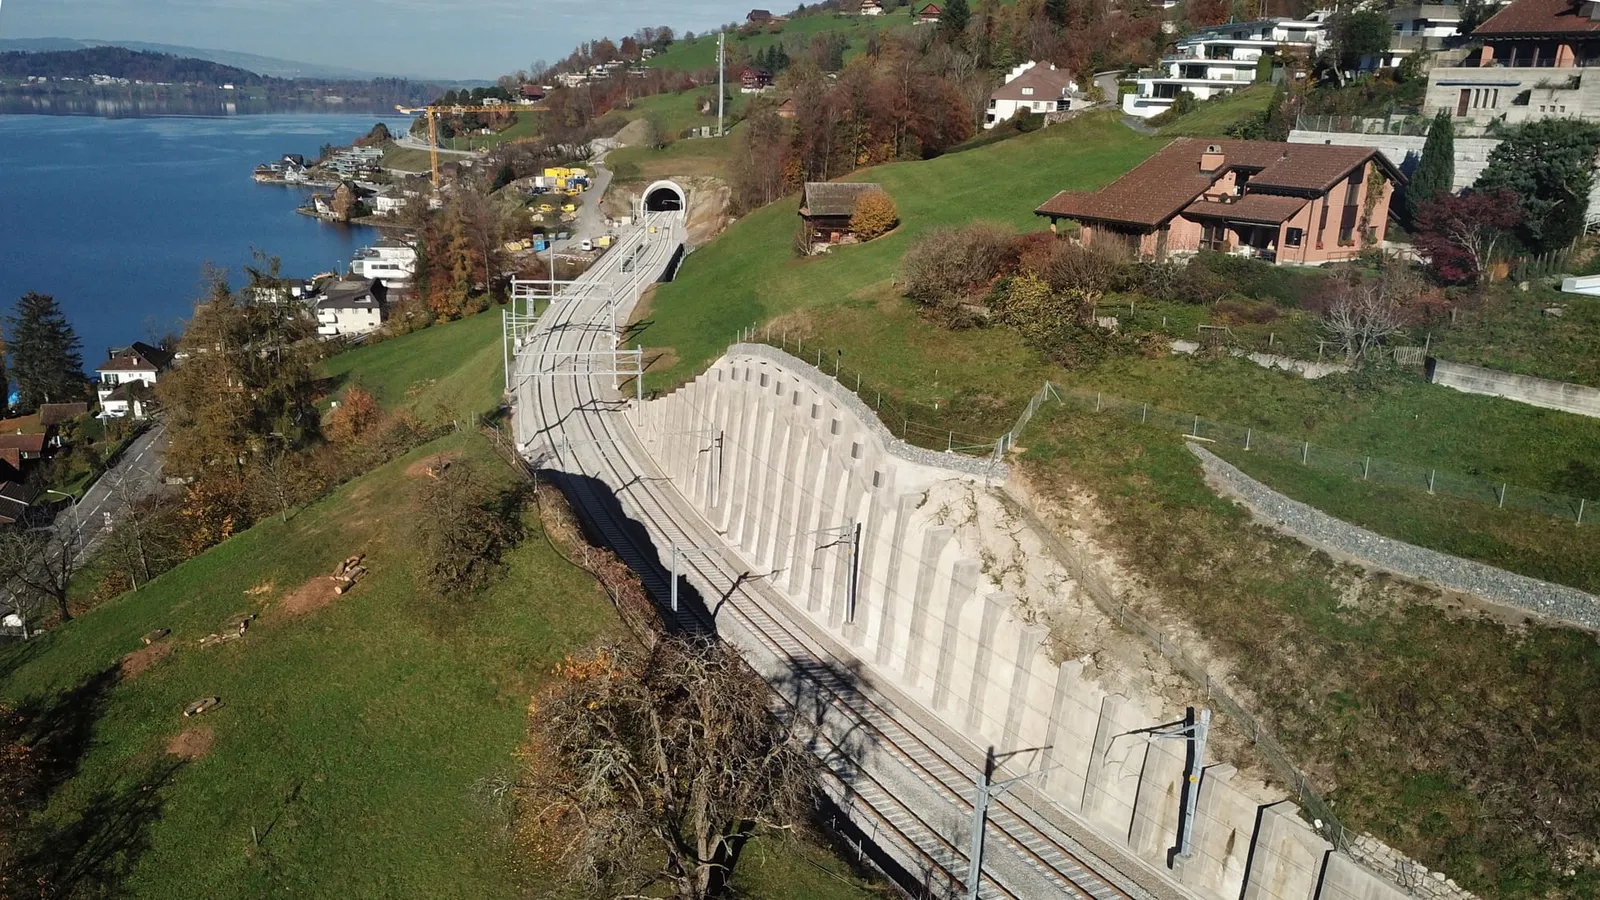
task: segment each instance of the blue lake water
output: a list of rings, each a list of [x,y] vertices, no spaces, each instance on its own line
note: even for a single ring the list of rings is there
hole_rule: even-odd
[[[309,193],[302,189],[256,184],[250,176],[254,166],[292,152],[314,157],[323,143],[347,144],[370,129],[378,119],[369,116],[277,115],[222,119],[176,118],[113,120],[82,117],[0,116],[0,313],[9,313],[17,297],[30,290],[56,296],[83,341],[86,368],[91,369],[108,347],[151,338],[180,327],[201,294],[201,268],[208,263],[238,273],[256,248],[282,258],[285,275],[302,276],[345,266],[354,250],[379,238],[373,229],[326,224],[294,212]]]

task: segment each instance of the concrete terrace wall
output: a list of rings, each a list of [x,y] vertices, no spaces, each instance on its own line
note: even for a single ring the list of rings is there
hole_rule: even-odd
[[[1311,131],[1296,129],[1289,134],[1288,142],[1303,144],[1327,144],[1376,148],[1385,154],[1388,160],[1409,176],[1420,157],[1426,138],[1422,136]],[[1490,153],[1501,142],[1497,139],[1464,137],[1458,136],[1454,139],[1455,160],[1452,190],[1458,192],[1473,185],[1487,166]],[[1600,209],[1600,183],[1590,192],[1590,210]]]
[[[973,520],[1004,514],[992,480],[1003,471],[992,463],[915,448],[896,440],[855,396],[807,364],[767,346],[738,345],[688,386],[645,404],[639,434],[657,464],[751,566],[787,596],[794,614],[850,650],[872,681],[894,687],[976,748],[1047,747],[1028,767],[1043,773],[1017,789],[1029,802],[1128,851],[1195,897],[1211,900],[1397,899],[1407,895],[1332,849],[1279,794],[1223,765],[1209,766],[1200,782],[1191,859],[1168,864],[1178,835],[1184,766],[1182,741],[1148,741],[1141,730],[1179,719],[1183,704],[1106,670],[1088,650],[1115,627],[1082,611],[1068,625],[1091,638],[1079,657],[1056,661],[1050,636],[1060,633],[1054,605],[1070,603],[1078,586],[1036,538],[1024,545],[1026,526],[1012,519],[993,529],[1018,540],[1015,558],[997,559]],[[860,558],[852,561],[844,536],[863,526]],[[858,566],[860,587],[854,610],[847,608],[852,566]],[[1149,669],[1170,685],[1174,680],[1157,658]]]
[[[1468,393],[1500,397],[1540,407],[1592,417],[1600,417],[1600,389],[1579,385],[1502,372],[1481,367],[1430,358],[1427,362],[1428,379],[1431,383],[1443,385]]]

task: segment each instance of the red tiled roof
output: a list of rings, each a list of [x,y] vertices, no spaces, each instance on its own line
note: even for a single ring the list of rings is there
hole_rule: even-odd
[[[46,436],[42,434],[0,434],[0,451],[15,449],[24,454],[39,454],[43,452]]]
[[[83,401],[76,403],[47,403],[41,405],[38,413],[40,425],[48,427],[61,425],[85,414],[89,405]]]
[[[17,447],[0,447],[0,477],[7,477],[11,474],[5,471],[5,466],[9,466],[11,471],[17,472],[19,476],[22,465],[21,452]]]
[[[1250,173],[1246,190],[1250,193],[1290,193],[1301,197],[1323,193],[1365,160],[1375,157],[1394,181],[1404,179],[1375,149],[1334,145],[1180,138],[1098,192],[1062,192],[1035,209],[1037,215],[1109,221],[1151,228],[1157,227],[1196,200],[1216,180],[1232,168]],[[1200,156],[1214,145],[1223,155],[1223,166],[1212,172],[1200,171]]]
[[[1184,209],[1184,215],[1193,218],[1198,217],[1219,218],[1235,221],[1275,225],[1280,224],[1295,215],[1309,202],[1309,198],[1256,193],[1247,193],[1236,201],[1229,203],[1205,200],[1195,201]]]
[[[1474,37],[1497,37],[1551,34],[1600,34],[1600,22],[1592,21],[1587,13],[1588,4],[1569,0],[1514,0],[1483,23],[1472,33]]]

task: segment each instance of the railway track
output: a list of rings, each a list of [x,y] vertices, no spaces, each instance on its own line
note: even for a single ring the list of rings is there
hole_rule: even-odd
[[[852,658],[790,618],[786,601],[760,579],[752,579],[734,550],[699,552],[680,558],[679,571],[717,600],[712,611],[689,604],[664,613],[673,627],[690,632],[715,632],[735,641],[757,669],[783,687],[775,712],[784,717],[801,717],[829,776],[826,791],[853,822],[862,841],[869,839],[900,869],[904,887],[927,896],[959,896],[968,872],[966,849],[976,764],[927,728],[905,709],[866,690],[850,673]],[[636,268],[652,281],[669,266],[682,236],[677,214],[651,214],[588,274],[553,303],[520,356],[515,388],[520,445],[546,467],[560,472],[562,488],[582,516],[611,545],[663,608],[672,586],[654,546],[722,547],[721,537],[676,492],[637,445],[624,401],[600,382],[607,370],[587,363],[613,347],[612,304],[632,302],[624,281]],[[1152,895],[1125,871],[1098,857],[1007,794],[989,807],[981,898],[1073,897],[1082,900],[1148,900]]]

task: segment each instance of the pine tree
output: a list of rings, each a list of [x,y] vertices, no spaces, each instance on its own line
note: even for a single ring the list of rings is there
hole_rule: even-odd
[[[64,402],[83,397],[85,380],[82,370],[81,344],[53,296],[30,292],[19,299],[13,315],[8,318],[10,362],[18,385],[19,409],[30,412],[47,402]]]
[[[1051,23],[1058,27],[1066,26],[1069,15],[1068,0],[1046,0],[1044,10]]]
[[[948,0],[941,12],[939,23],[941,29],[945,36],[953,42],[959,42],[964,36],[970,17],[970,8],[966,0]]]
[[[1454,173],[1453,122],[1448,110],[1441,109],[1430,128],[1418,163],[1412,174],[1404,195],[1404,212],[1408,225],[1415,224],[1420,206],[1439,194],[1450,192],[1453,185]]]

